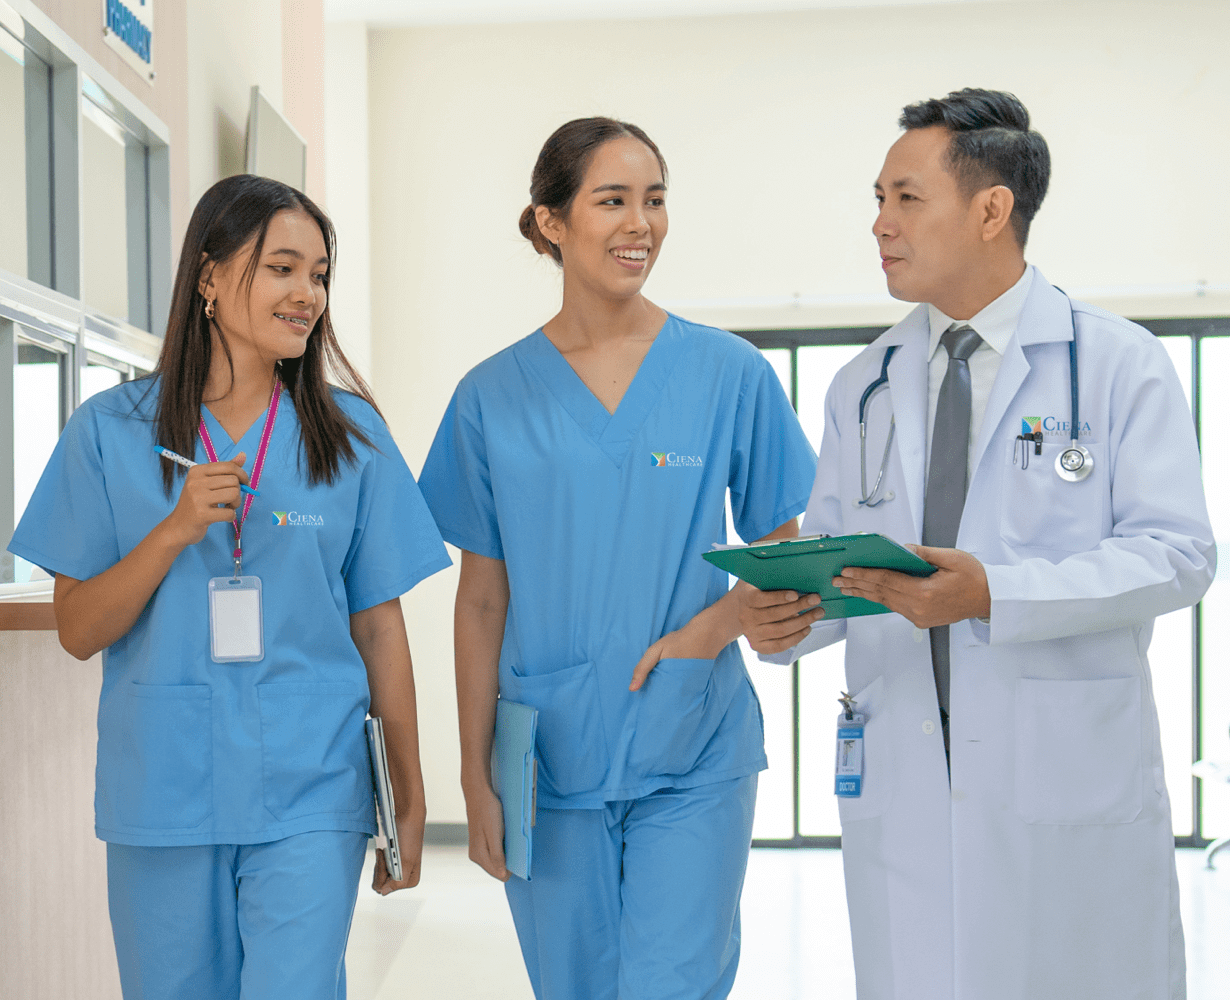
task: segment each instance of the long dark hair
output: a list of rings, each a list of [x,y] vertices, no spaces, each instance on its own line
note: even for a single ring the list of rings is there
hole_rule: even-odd
[[[175,280],[167,329],[154,376],[161,377],[156,413],[157,443],[187,456],[194,453],[204,392],[210,370],[213,345],[210,320],[204,315],[205,301],[198,288],[203,269],[225,263],[256,239],[244,272],[244,282],[250,291],[271,219],[282,210],[303,210],[317,223],[324,239],[328,260],[325,283],[328,288],[335,264],[336,236],[331,222],[322,210],[304,194],[276,180],[245,174],[226,178],[213,185],[199,201],[188,224]],[[306,456],[309,484],[333,483],[343,462],[352,463],[356,456],[352,438],[370,447],[370,439],[337,405],[325,376],[332,375],[343,388],[366,401],[379,412],[366,382],[346,358],[336,338],[327,302],[300,358],[282,359],[278,364],[279,375],[293,402],[301,427],[302,458]],[[175,476],[185,471],[175,463],[163,462],[164,489],[169,497]],[[222,338],[222,348],[231,363],[230,349]]]
[[[566,215],[584,179],[585,173],[596,150],[609,141],[624,137],[635,138],[649,148],[659,163],[664,181],[668,180],[665,159],[653,141],[639,126],[606,117],[592,117],[572,120],[559,127],[544,143],[533,169],[530,188],[531,204],[520,214],[519,225],[520,233],[532,243],[538,253],[551,256],[556,263],[562,265],[562,255],[558,246],[547,239],[538,226],[535,210],[539,205],[544,205],[557,215]]]

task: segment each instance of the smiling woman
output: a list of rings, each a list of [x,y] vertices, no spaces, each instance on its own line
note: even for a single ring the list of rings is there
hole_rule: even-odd
[[[760,710],[736,643],[748,593],[700,558],[712,543],[725,541],[726,498],[744,540],[793,535],[814,474],[814,459],[772,367],[742,339],[668,314],[641,293],[667,236],[666,169],[660,151],[640,129],[608,118],[567,122],[546,141],[532,174],[531,204],[521,215],[521,232],[563,268],[563,306],[543,327],[478,366],[458,386],[423,469],[422,489],[445,538],[463,550],[455,633],[463,779],[472,859],[505,885],[529,974],[539,1000],[585,997],[715,997],[727,995],[738,966],[739,900],[749,851],[758,773],[766,766]],[[490,764],[497,697],[536,708],[539,775],[532,881],[511,877],[504,860],[502,807],[492,787]],[[817,615],[801,600],[796,627],[804,632]]]
[[[373,887],[382,894],[416,884],[425,816],[411,663],[399,596],[450,562],[417,487],[364,384],[339,351],[327,313],[334,230],[308,197],[274,180],[237,175],[211,187],[193,213],[181,254],[164,348],[155,373],[95,394],[73,413],[12,539],[11,550],[55,575],[55,617],[62,645],[81,660],[103,651],[95,828],[107,844],[110,910],[124,995],[167,998],[248,994],[335,997],[368,834],[375,833],[372,783],[364,724],[367,712],[384,719],[404,873],[396,882],[379,861]],[[159,459],[164,447],[180,454],[189,468]],[[341,373],[346,389],[326,384],[328,369]]]

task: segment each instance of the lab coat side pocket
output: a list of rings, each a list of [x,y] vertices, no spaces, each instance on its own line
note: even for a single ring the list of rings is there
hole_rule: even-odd
[[[715,683],[715,660],[700,658],[664,658],[657,663],[640,691],[633,695],[637,708],[635,727],[629,750],[629,764],[633,774],[639,776],[682,775],[692,770],[721,721],[730,699],[723,700]]]
[[[884,677],[880,676],[854,695],[855,711],[864,717],[862,793],[857,797],[838,797],[838,807],[842,825],[883,815],[892,800],[895,776],[893,764],[892,732],[884,698]],[[833,775],[830,771],[825,774],[824,793],[833,793]],[[827,727],[833,724],[827,716],[814,722]]]
[[[279,822],[320,814],[358,814],[371,806],[373,790],[364,724],[368,693],[353,683],[324,682],[320,683],[271,683],[257,685],[261,724],[263,793],[266,810]]]
[[[1141,683],[1138,677],[1086,680],[1052,680],[1021,678],[1016,681],[1015,732],[1015,792],[1018,815],[1028,824],[1095,825],[1131,823],[1140,814],[1143,803],[1141,747]]]
[[[132,683],[125,692],[115,758],[100,760],[99,770],[117,776],[115,808],[120,821],[125,827],[148,830],[179,831],[195,829],[211,817],[213,809],[212,697],[210,685],[149,685]]]
[[[608,757],[599,697],[598,681],[594,663],[585,663],[544,674],[522,675],[501,669],[501,697],[536,708],[539,712],[535,747],[538,759],[539,779],[544,789],[561,797],[593,790],[600,786],[607,773]]]

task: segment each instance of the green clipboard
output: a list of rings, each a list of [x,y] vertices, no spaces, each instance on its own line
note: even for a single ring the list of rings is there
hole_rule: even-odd
[[[890,610],[882,604],[857,597],[845,597],[830,581],[847,567],[885,568],[921,577],[931,575],[937,568],[894,541],[880,534],[863,533],[843,536],[815,536],[712,550],[703,556],[707,561],[762,590],[793,590],[801,594],[818,594],[827,620],[886,613]]]

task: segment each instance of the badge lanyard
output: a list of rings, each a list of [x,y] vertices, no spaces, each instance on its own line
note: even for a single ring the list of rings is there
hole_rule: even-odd
[[[255,661],[263,658],[263,622],[261,582],[259,577],[242,575],[242,527],[254,499],[252,495],[244,494],[242,507],[233,522],[235,542],[233,553],[234,569],[232,577],[216,577],[209,580],[208,587],[210,610],[211,654],[215,662]],[[258,487],[276,419],[282,388],[280,380],[276,376],[263,430],[249,482],[253,490]],[[218,458],[203,417],[198,430],[209,461],[216,464]]]

